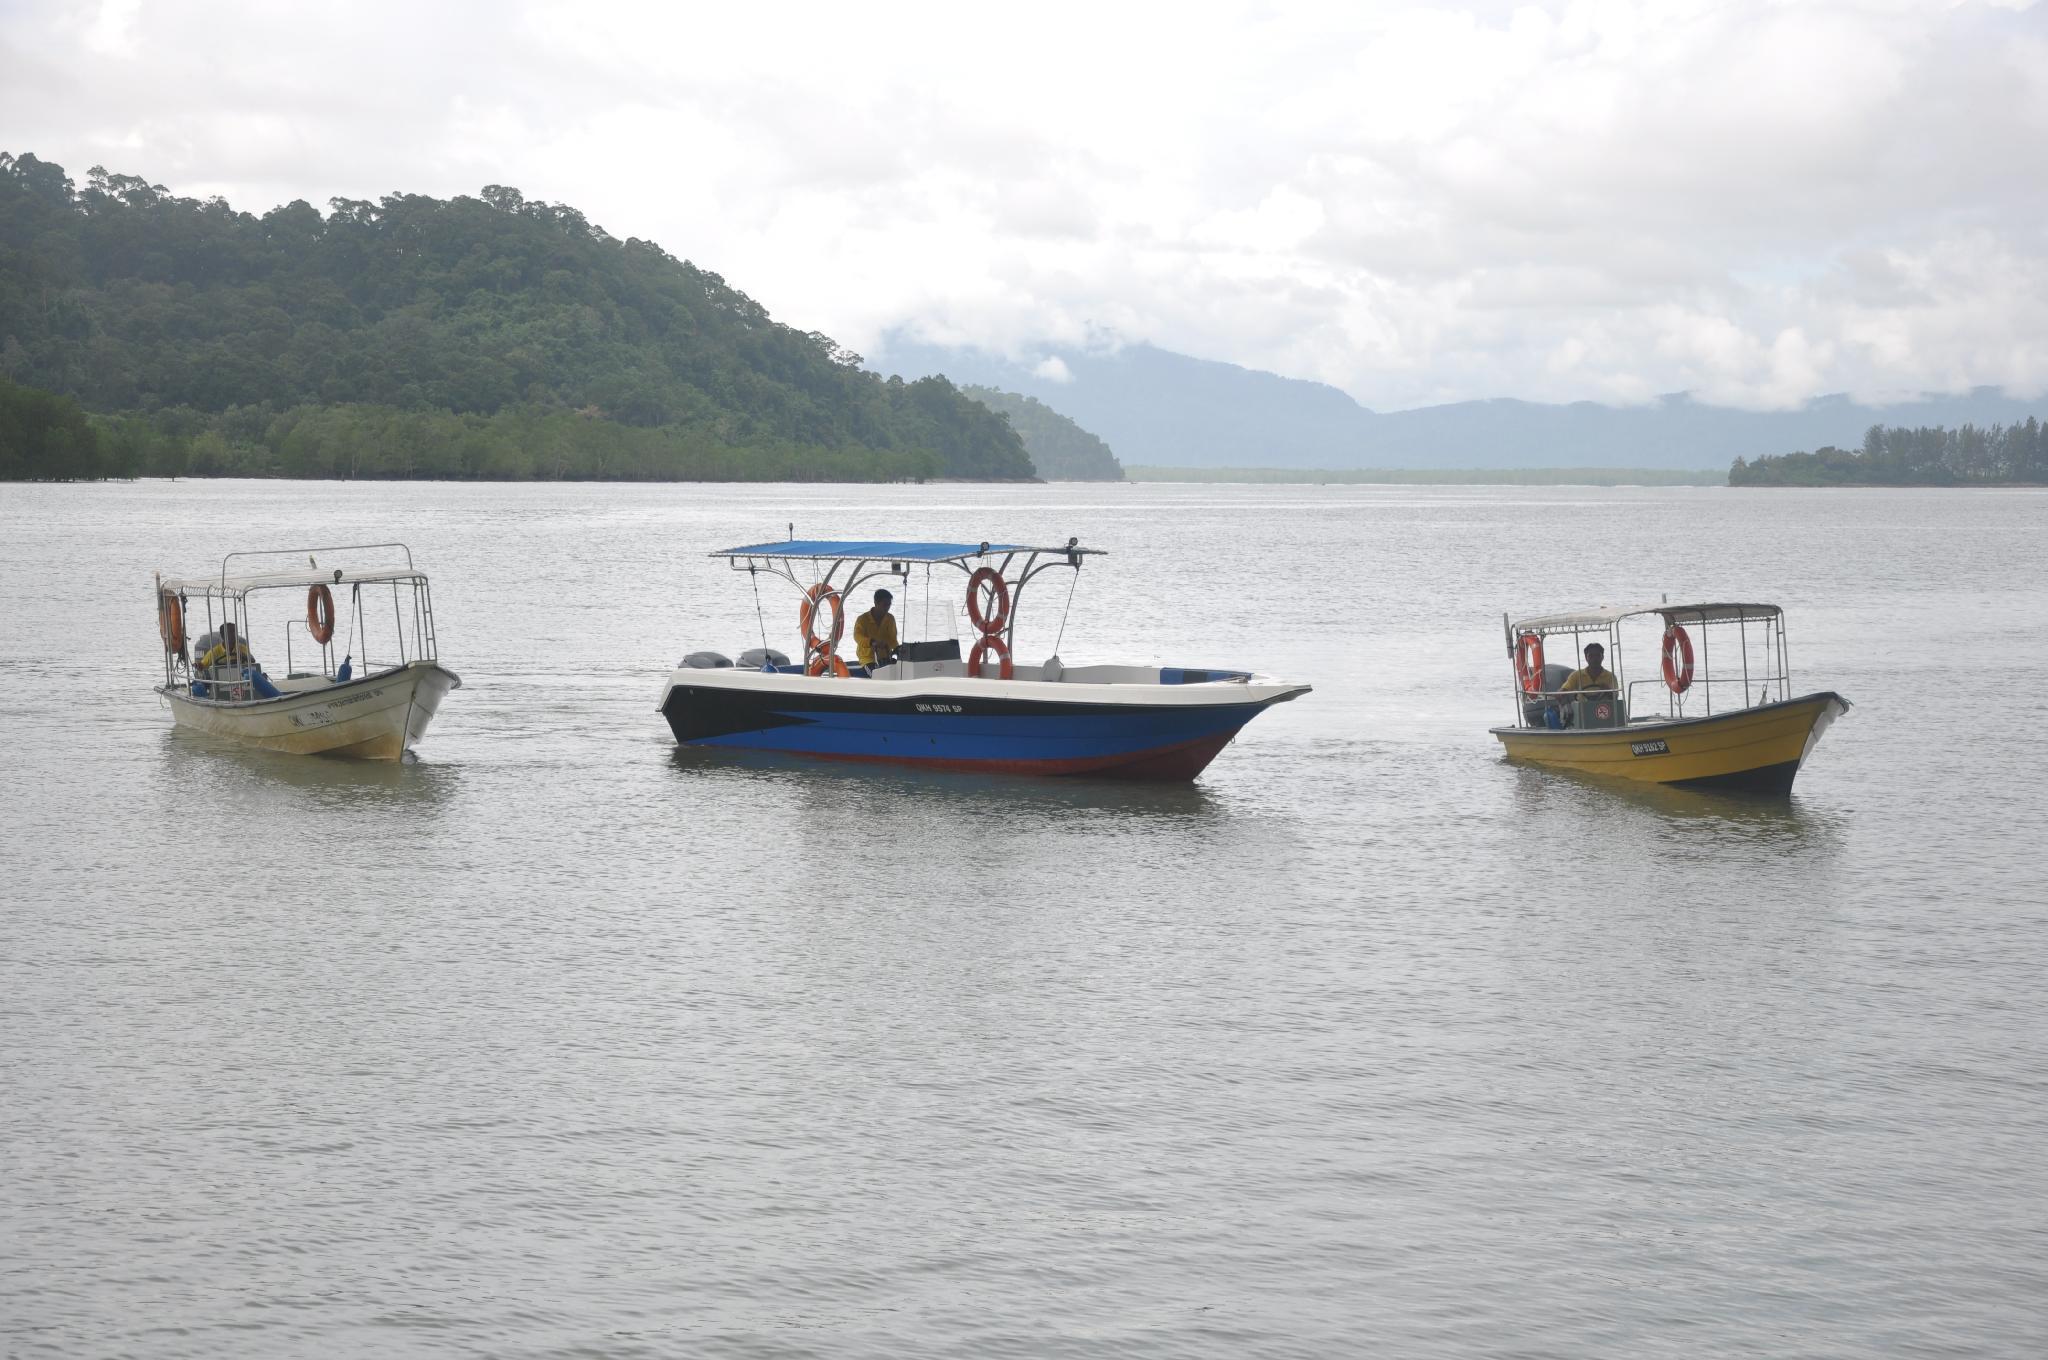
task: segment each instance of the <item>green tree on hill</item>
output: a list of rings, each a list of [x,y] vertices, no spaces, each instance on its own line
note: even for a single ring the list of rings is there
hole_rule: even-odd
[[[0,378],[0,480],[62,480],[98,478],[109,474],[110,468],[98,435],[77,403],[61,396],[17,385]]]
[[[1033,475],[1024,447],[1005,422],[940,379],[884,381],[829,337],[784,326],[723,279],[642,240],[615,240],[573,208],[529,200],[507,185],[444,201],[417,195],[331,200],[327,215],[300,201],[257,216],[94,167],[82,188],[34,155],[0,155],[0,377],[63,396],[121,425],[114,443],[147,472],[181,456],[195,474],[192,441],[211,433],[229,449],[207,455],[239,472],[292,475],[441,476],[759,476],[769,468],[836,477],[917,475],[1018,480]],[[311,412],[348,412],[327,425],[317,457],[288,442]],[[389,439],[458,427],[468,432],[395,455]],[[529,456],[551,430],[556,457]],[[373,439],[343,456],[332,440]]]

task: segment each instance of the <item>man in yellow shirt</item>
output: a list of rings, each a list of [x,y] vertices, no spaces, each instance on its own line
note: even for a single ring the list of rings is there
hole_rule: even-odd
[[[886,588],[875,591],[873,608],[857,616],[854,627],[854,638],[858,661],[870,671],[895,662],[898,645],[898,634],[894,618],[890,611],[893,596]]]
[[[238,639],[236,625],[231,622],[225,622],[220,627],[217,642],[200,657],[195,664],[196,668],[204,670],[219,666],[237,667],[254,664],[254,658],[247,645]]]
[[[197,678],[202,675],[216,681],[231,681],[237,678],[247,679],[260,698],[280,698],[280,693],[264,673],[246,644],[239,639],[235,623],[225,622],[220,626],[218,642],[203,654],[195,664],[194,697],[209,697],[210,688],[202,689],[207,681]]]
[[[1618,693],[1618,682],[1615,676],[1603,666],[1604,646],[1598,642],[1588,643],[1584,650],[1585,666],[1572,672],[1561,685],[1561,692],[1582,692],[1597,696],[1602,693],[1611,698]]]

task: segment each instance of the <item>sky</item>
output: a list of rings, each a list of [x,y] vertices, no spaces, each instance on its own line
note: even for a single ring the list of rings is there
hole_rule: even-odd
[[[247,210],[401,192],[446,197],[506,184],[718,272],[785,322],[872,355],[893,330],[1038,361],[1065,347],[1136,342],[1334,385],[1379,411],[1484,397],[1636,403],[1679,390],[1716,404],[1779,410],[1837,391],[1875,402],[1991,384],[2028,398],[2048,390],[2048,0],[1678,0],[1500,4],[802,4],[720,5],[351,0],[349,4],[0,0],[0,149],[59,162],[80,182],[93,164]]]

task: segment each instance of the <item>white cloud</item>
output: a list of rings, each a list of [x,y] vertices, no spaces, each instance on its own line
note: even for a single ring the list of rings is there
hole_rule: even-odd
[[[1048,357],[1033,367],[1032,374],[1038,378],[1056,383],[1065,384],[1073,381],[1073,375],[1063,359],[1056,355]]]
[[[1919,0],[1557,0],[1531,4],[1264,6],[1050,5],[1023,12],[936,6],[403,5],[375,0],[349,7],[66,5],[15,4],[0,42],[0,119],[11,145],[84,172],[93,163],[259,211],[287,199],[469,192],[508,183],[716,270],[789,322],[864,349],[896,325],[1022,354],[1110,334],[1337,384],[1381,409],[1480,395],[1631,401],[1682,388],[1716,400],[1771,407],[1835,389],[1873,395],[1984,383],[2048,389],[2038,298],[2047,296],[2048,23],[2030,0],[1935,4]]]

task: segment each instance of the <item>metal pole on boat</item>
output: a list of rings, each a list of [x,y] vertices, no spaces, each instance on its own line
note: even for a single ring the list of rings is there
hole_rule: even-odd
[[[1743,660],[1744,705],[1748,706],[1748,690],[1749,676],[1747,660],[1746,611],[1738,619],[1738,628]]]

